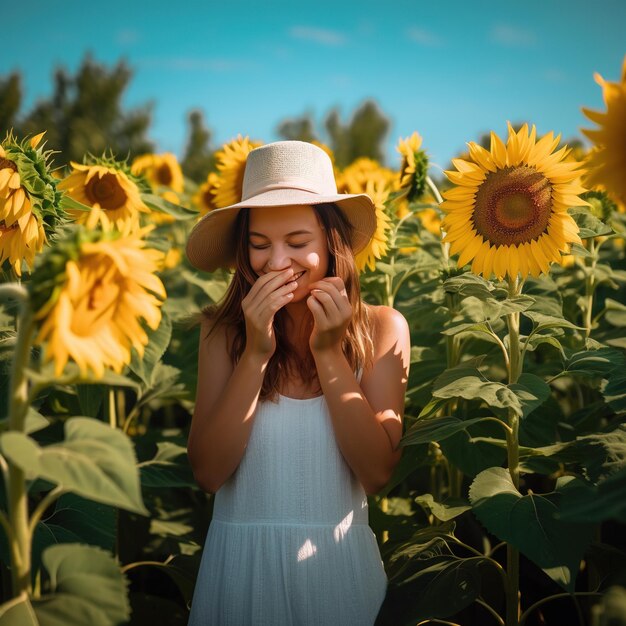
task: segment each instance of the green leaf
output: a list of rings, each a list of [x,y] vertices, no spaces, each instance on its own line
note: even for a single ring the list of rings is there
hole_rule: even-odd
[[[75,210],[89,212],[93,211],[93,207],[88,206],[78,201],[66,194],[64,194],[60,202],[60,207],[66,211]]]
[[[586,350],[574,353],[569,358],[565,363],[564,372],[572,374],[573,373],[588,377],[595,377],[606,378],[611,372],[617,368],[621,370],[626,369],[626,358],[621,351],[613,348],[602,348],[595,350]]]
[[[467,431],[469,426],[485,421],[487,418],[480,417],[472,419],[464,420],[451,416],[445,416],[431,419],[420,420],[408,430],[402,438],[400,444],[405,446],[435,442],[439,442],[461,431]]]
[[[601,390],[604,398],[607,403],[616,413],[621,414],[626,413],[626,371],[622,369],[616,368],[610,372],[607,382],[601,386]]]
[[[506,409],[510,407],[520,416],[523,412],[521,402],[513,390],[503,383],[493,382],[484,377],[479,370],[464,363],[444,371],[435,381],[433,387],[433,396],[440,398],[463,398],[469,400],[482,400],[491,408]]]
[[[491,331],[486,323],[475,323],[463,323],[455,325],[441,331],[441,334],[448,336],[454,336],[465,332],[474,331],[491,335]]]
[[[434,618],[443,618],[453,615],[474,601],[480,594],[484,571],[488,560],[484,557],[461,558],[453,554],[444,536],[437,536],[422,544],[417,536],[409,542],[400,545],[388,559],[388,571],[391,588],[395,593],[391,598],[393,602],[387,604],[392,615],[381,615],[385,619],[384,623],[411,623]],[[411,607],[402,615],[402,620],[398,620],[398,610],[405,606]]]
[[[621,328],[626,327],[626,305],[613,299],[607,298],[605,301],[605,307],[606,311],[605,316],[606,321],[613,326]]]
[[[464,298],[472,296],[481,300],[489,299],[500,296],[502,299],[508,295],[506,290],[496,287],[495,284],[471,273],[466,273],[462,275],[449,278],[444,281],[443,286],[445,292],[458,294],[460,298]]]
[[[588,209],[581,207],[577,207],[573,208],[570,208],[568,212],[574,219],[581,230],[579,234],[580,238],[587,238],[611,234],[614,230],[605,224],[591,213]]]
[[[575,330],[586,330],[582,327],[580,327],[562,318],[544,314],[533,310],[528,310],[523,312],[523,315],[529,318],[534,324],[533,332],[535,333],[555,328],[565,328]]]
[[[596,487],[588,487],[587,491],[575,492],[567,495],[561,508],[560,516],[563,520],[577,522],[602,522],[606,520],[616,520],[620,522],[626,522],[626,467],[610,476]]]
[[[211,302],[216,303],[220,301],[228,288],[228,281],[225,279],[219,280],[213,275],[208,279],[201,278],[197,273],[186,270],[181,271],[181,278],[188,283],[193,284],[201,288],[204,293],[210,298]]]
[[[593,524],[573,524],[556,519],[563,494],[583,487],[581,481],[569,477],[558,481],[555,492],[543,495],[531,494],[524,496],[514,487],[508,469],[493,467],[480,473],[470,486],[469,497],[475,514],[488,531],[514,546],[546,572],[556,582],[569,592],[574,592],[576,578],[584,552],[593,535]]]
[[[148,385],[156,363],[162,358],[169,345],[172,335],[172,324],[168,315],[163,311],[159,326],[154,330],[146,325],[144,329],[148,337],[148,342],[145,347],[143,357],[140,358],[134,346],[131,350],[131,358],[130,369]]]
[[[141,196],[142,201],[151,209],[171,215],[175,217],[179,220],[186,220],[195,218],[199,215],[197,211],[170,202],[161,197],[154,194],[142,193]]]
[[[42,387],[54,386],[55,387],[61,387],[79,383],[88,384],[94,384],[106,386],[115,386],[128,387],[138,391],[139,387],[138,382],[126,376],[105,369],[103,377],[99,379],[89,378],[84,378],[81,374],[78,365],[73,362],[68,362],[64,368],[61,381],[54,371],[54,363],[51,362],[42,367],[40,371],[24,368],[28,378]]]
[[[153,459],[139,464],[142,485],[155,488],[165,488],[184,487],[197,488],[197,484],[193,476],[187,456],[187,449],[169,441],[161,441],[156,443],[158,449]]]
[[[592,258],[594,255],[582,245],[577,243],[573,243],[570,247],[570,253],[575,256],[578,256],[584,258]],[[585,238],[581,233],[581,238]],[[589,234],[586,236],[594,236]],[[587,231],[588,234],[591,231]]]
[[[461,431],[450,437],[440,442],[440,446],[447,459],[456,467],[469,477],[473,477],[487,468],[500,465],[506,460],[506,443],[503,438],[502,428],[492,421],[484,421],[470,426],[467,431]]]
[[[104,616],[103,624],[117,624],[125,622],[130,616],[130,608],[126,593],[126,582],[117,562],[109,553],[96,547],[73,544],[50,546],[41,556],[49,577],[51,597],[42,596],[41,601],[34,601],[33,605],[38,616],[42,616],[44,626],[55,613],[64,613],[63,602],[72,599],[83,602],[85,606],[94,608]],[[76,617],[69,619],[66,624],[84,624],[88,626],[93,622],[81,621],[78,613]],[[79,621],[72,621],[78,617]]]
[[[563,360],[567,359],[562,345],[560,341],[553,335],[549,335],[533,334],[527,341],[527,351],[531,352],[536,350],[541,344],[546,343],[556,348],[559,352],[562,359]]]
[[[517,383],[508,386],[516,395],[519,399],[522,409],[522,417],[526,417],[533,411],[543,404],[551,396],[551,389],[542,379],[535,375],[527,373],[523,373],[519,378]]]
[[[104,398],[108,396],[109,387],[101,384],[77,384],[75,387],[80,409],[81,415],[97,418],[103,404]]]
[[[41,478],[91,500],[119,507],[145,515],[150,514],[143,504],[133,444],[126,435],[94,419],[82,417],[71,417],[65,423],[65,438],[63,442],[42,448],[28,435],[18,432],[5,432],[0,437],[0,448],[5,456],[24,471],[29,479]]]
[[[463,499],[456,500],[450,499],[443,502],[435,502],[432,494],[427,493],[416,497],[415,500],[418,504],[431,512],[439,521],[447,521],[452,520],[473,507]]]

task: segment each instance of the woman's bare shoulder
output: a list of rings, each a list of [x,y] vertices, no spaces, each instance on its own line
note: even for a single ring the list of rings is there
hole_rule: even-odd
[[[409,335],[409,328],[406,318],[395,308],[384,305],[368,305],[368,310],[371,322],[373,339],[376,343],[391,339],[408,339]]]
[[[235,333],[235,328],[230,324],[209,313],[203,313],[200,322],[200,342],[205,345],[211,344],[213,346],[217,346],[228,351],[234,339]]]

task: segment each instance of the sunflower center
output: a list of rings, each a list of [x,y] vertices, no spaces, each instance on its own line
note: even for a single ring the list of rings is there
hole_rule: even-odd
[[[547,178],[532,167],[527,166],[506,167],[495,172],[490,172],[477,190],[473,219],[477,232],[493,245],[515,245],[527,242],[537,238],[546,231],[551,213],[552,199],[552,188]]]
[[[172,183],[172,173],[170,168],[167,164],[163,164],[157,168],[156,173],[156,177],[160,185],[168,186]]]
[[[107,173],[100,177],[94,175],[85,188],[85,194],[92,204],[98,203],[103,209],[110,210],[120,209],[127,202],[127,196],[115,175],[110,173]]]

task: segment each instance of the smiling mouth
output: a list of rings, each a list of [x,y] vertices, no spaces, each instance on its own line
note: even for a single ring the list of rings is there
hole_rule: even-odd
[[[295,281],[299,279],[305,272],[306,271],[301,271],[293,276],[292,281]]]

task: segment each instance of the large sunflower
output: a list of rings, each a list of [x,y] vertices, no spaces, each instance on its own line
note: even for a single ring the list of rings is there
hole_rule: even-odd
[[[375,270],[375,263],[376,259],[381,259],[387,252],[388,247],[387,244],[388,239],[387,232],[390,224],[390,220],[385,211],[385,203],[388,197],[389,192],[386,188],[384,183],[380,181],[367,181],[364,192],[368,194],[375,204],[377,225],[374,233],[366,247],[355,255],[355,260],[358,271],[362,271],[368,266],[370,270]]]
[[[93,208],[88,212],[75,209],[68,211],[77,223],[84,224],[89,228],[94,228],[100,223],[105,229],[112,225],[122,232],[127,233],[139,227],[140,213],[150,213],[150,209],[142,201],[138,186],[123,169],[123,164],[104,163],[82,165],[71,161],[72,172],[59,183],[58,187],[80,203]]]
[[[580,183],[580,163],[565,160],[569,151],[566,147],[554,152],[561,138],[551,132],[536,141],[536,127],[529,132],[525,123],[517,134],[509,123],[507,145],[492,131],[490,152],[474,142],[468,142],[470,160],[452,159],[457,171],[449,171],[445,174],[457,186],[444,192],[445,201],[441,205],[446,214],[442,223],[445,234],[444,241],[450,242],[450,254],[459,254],[459,268],[472,260],[472,271],[487,278],[493,273],[499,280],[508,275],[513,280],[520,274],[524,277],[530,273],[535,276],[547,271],[551,262],[560,262],[560,251],[569,252],[569,243],[580,242],[577,225],[567,211],[569,207],[588,205],[578,195],[586,191]]]
[[[166,297],[164,286],[155,273],[163,265],[163,252],[146,248],[142,236],[155,225],[150,226],[125,236],[115,232],[106,233],[94,231],[78,238],[74,253],[63,259],[60,273],[55,276],[57,285],[36,313],[36,318],[43,321],[34,342],[44,345],[43,362],[54,361],[55,375],[60,376],[69,359],[73,359],[78,365],[83,376],[88,377],[90,368],[97,378],[101,378],[106,367],[119,373],[131,358],[131,346],[142,358],[148,338],[138,320],[143,317],[150,328],[156,329],[160,323],[162,299]],[[52,257],[46,266],[60,266]]]
[[[592,121],[599,125],[599,129],[581,131],[595,144],[596,148],[591,151],[587,163],[589,170],[586,181],[590,186],[600,186],[613,194],[622,204],[626,203],[626,55],[623,62],[621,81],[617,83],[605,81],[598,73],[594,75],[596,81],[602,88],[604,101],[606,105],[606,113],[599,112],[583,108],[584,114]]]
[[[262,142],[251,141],[247,136],[243,138],[239,135],[236,139],[224,145],[221,150],[216,153],[217,168],[219,173],[219,180],[213,192],[214,203],[217,208],[225,207],[240,201],[242,196],[243,179],[247,157],[250,151],[262,145]]]

